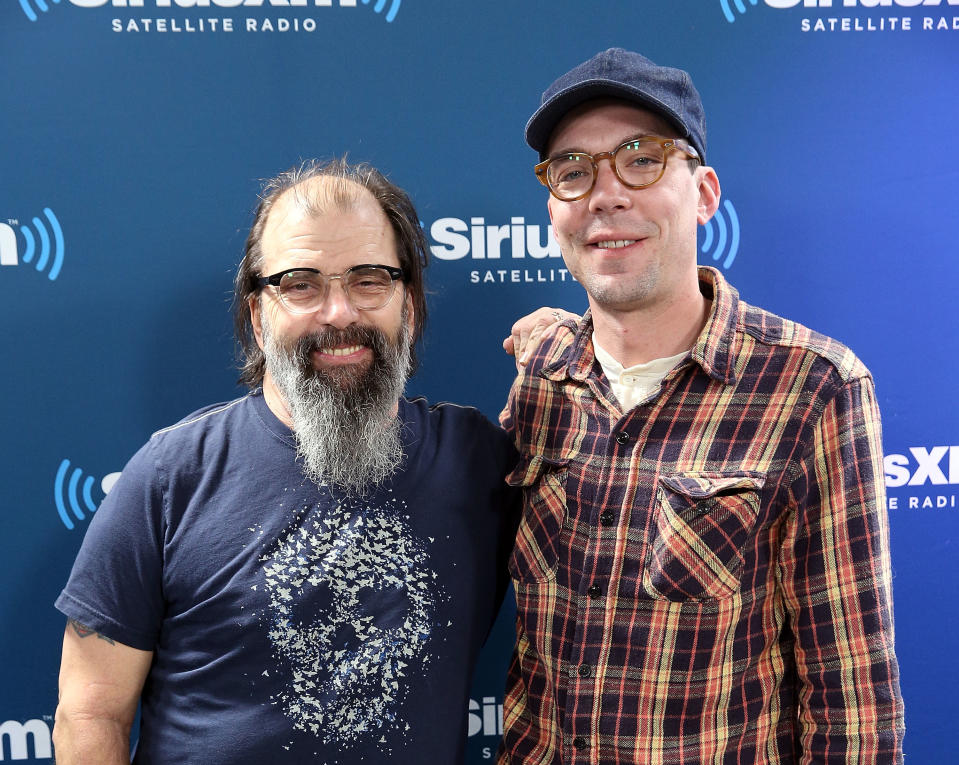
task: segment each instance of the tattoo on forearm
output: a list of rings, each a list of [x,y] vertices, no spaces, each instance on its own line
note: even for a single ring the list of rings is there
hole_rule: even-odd
[[[112,645],[115,645],[115,641],[108,637],[72,619],[68,619],[68,624],[73,630],[75,634],[81,638],[86,638],[92,635],[95,635],[99,639],[104,641]]]

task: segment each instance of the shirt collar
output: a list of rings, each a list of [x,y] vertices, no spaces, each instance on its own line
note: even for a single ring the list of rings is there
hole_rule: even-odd
[[[734,384],[737,378],[734,362],[739,306],[739,296],[737,290],[729,284],[718,270],[711,267],[702,266],[697,270],[701,292],[712,301],[709,317],[691,351],[691,359],[700,365],[709,376],[724,384]],[[543,367],[540,374],[543,378],[558,381],[568,378],[583,383],[593,370],[595,357],[591,339],[592,325],[591,313],[587,310],[577,327],[571,343],[556,359]]]

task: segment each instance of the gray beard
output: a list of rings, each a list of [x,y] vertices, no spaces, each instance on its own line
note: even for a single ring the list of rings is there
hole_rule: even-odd
[[[373,328],[355,326],[340,330],[333,329],[301,336],[291,346],[274,337],[267,323],[263,322],[265,366],[288,406],[298,455],[306,476],[317,485],[334,485],[349,494],[361,496],[395,473],[403,458],[399,419],[392,412],[403,392],[410,370],[409,329],[404,315],[398,335],[390,341],[383,332]],[[340,344],[364,344],[373,350],[373,360],[366,369],[334,368],[315,370],[311,355],[314,350]]]

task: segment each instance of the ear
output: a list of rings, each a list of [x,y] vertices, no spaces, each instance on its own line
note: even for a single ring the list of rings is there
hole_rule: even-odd
[[[256,293],[248,298],[248,304],[250,312],[251,323],[255,339],[260,349],[263,350],[264,346],[263,337],[261,315],[261,308],[260,293]]]
[[[702,226],[711,219],[718,208],[721,195],[721,189],[718,177],[713,168],[707,166],[698,168],[699,176],[698,180],[699,202],[697,209],[697,222]]]
[[[414,334],[416,323],[415,308],[412,293],[407,289],[405,293],[407,321],[410,339],[414,336]]]
[[[554,223],[554,219],[552,207],[554,202],[554,197],[550,193],[547,198],[547,206],[550,222],[552,224]],[[553,238],[558,240],[556,233],[555,226],[553,226]]]

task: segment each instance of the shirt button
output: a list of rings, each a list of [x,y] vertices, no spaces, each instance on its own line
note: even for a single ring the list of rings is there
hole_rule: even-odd
[[[585,737],[578,736],[573,739],[572,744],[574,748],[578,750],[582,750],[587,747],[588,743]]]
[[[587,594],[591,599],[595,599],[601,597],[602,593],[602,588],[598,584],[594,584],[588,588]]]
[[[580,677],[589,677],[591,674],[591,669],[589,665],[583,664],[578,667],[578,673]]]
[[[619,444],[625,444],[629,442],[630,438],[629,432],[621,431],[616,434],[615,439]]]
[[[615,520],[615,516],[613,512],[609,510],[604,510],[601,514],[599,519],[601,524],[605,526],[610,526],[614,524]]]

